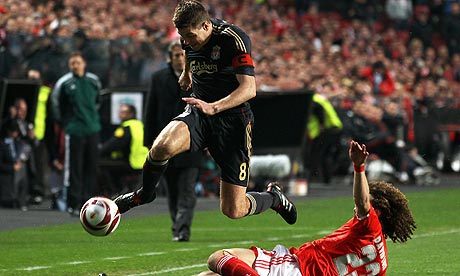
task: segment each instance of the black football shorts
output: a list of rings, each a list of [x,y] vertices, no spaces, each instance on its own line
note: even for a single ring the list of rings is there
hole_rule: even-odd
[[[254,117],[249,105],[245,105],[211,116],[206,115],[194,107],[188,105],[183,113],[173,119],[185,122],[188,126],[191,138],[190,152],[199,151],[207,148],[213,158],[219,166],[221,170],[221,179],[226,182],[242,186],[247,186],[249,181],[249,162],[252,149],[251,138],[252,140],[252,126],[254,122]]]

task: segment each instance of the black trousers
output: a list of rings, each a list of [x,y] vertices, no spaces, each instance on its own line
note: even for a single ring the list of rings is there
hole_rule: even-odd
[[[194,213],[194,209],[196,204],[195,186],[199,173],[199,168],[181,168],[169,167],[166,171],[164,176],[167,183],[167,196],[169,209],[172,222],[172,228],[173,236],[176,237],[190,238],[192,221]]]
[[[49,193],[49,189],[47,186],[45,176],[47,172],[48,157],[48,153],[45,141],[44,140],[40,140],[37,146],[33,146],[33,158],[35,167],[35,171],[34,176],[29,186],[29,192],[32,197],[37,196],[45,196]]]
[[[67,202],[69,207],[75,210],[79,210],[86,201],[91,197],[95,195],[94,192],[97,185],[97,174],[98,154],[99,132],[91,135],[83,136],[66,135],[66,140],[67,144],[66,151],[66,160],[64,185],[68,185],[68,191]]]
[[[307,144],[304,150],[304,164],[305,174],[308,180],[315,177],[322,176],[322,181],[325,183],[330,183],[331,178],[334,174],[337,167],[339,166],[338,161],[338,156],[341,152],[340,143],[340,139],[342,134],[341,129],[333,128],[324,130],[318,137]]]
[[[135,170],[130,167],[129,161],[121,160],[117,160],[109,159],[104,157],[100,157],[98,167],[98,183],[97,187],[95,191],[98,195],[102,195],[111,198],[118,196],[118,195],[126,193],[135,189],[138,189],[141,183],[142,170]]]

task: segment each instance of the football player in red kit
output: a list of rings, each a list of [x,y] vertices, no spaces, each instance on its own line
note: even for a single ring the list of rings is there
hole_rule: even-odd
[[[354,166],[354,173],[353,196],[355,205],[353,218],[333,233],[323,238],[306,243],[297,248],[288,248],[278,244],[271,252],[254,246],[249,249],[238,248],[218,250],[209,257],[208,266],[211,271],[202,272],[199,276],[223,275],[227,276],[272,276],[347,275],[385,275],[388,267],[386,240],[388,238],[394,242],[406,242],[412,235],[416,225],[408,206],[408,202],[405,196],[395,187],[389,183],[381,181],[373,181],[368,183],[365,173],[365,163],[369,154],[365,145],[361,145],[354,141],[350,141],[349,156]]]

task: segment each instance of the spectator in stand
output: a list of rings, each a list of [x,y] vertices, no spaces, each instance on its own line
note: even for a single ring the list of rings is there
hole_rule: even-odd
[[[97,180],[96,171],[98,160],[98,154],[99,134],[101,127],[98,108],[101,86],[99,79],[95,74],[86,71],[86,61],[80,52],[73,52],[68,59],[68,65],[70,72],[62,76],[57,82],[52,93],[53,114],[56,121],[65,129],[67,146],[68,151],[66,155],[68,158],[65,162],[67,171],[63,174],[69,178],[63,180],[68,189],[68,196],[67,201],[69,213],[74,216],[79,216],[79,211],[84,202],[92,196],[97,185]]]
[[[447,71],[446,69],[444,76],[447,77],[445,78],[452,81],[456,83],[460,83],[460,52],[452,55],[451,61],[449,65],[450,65],[450,67]]]
[[[372,86],[373,93],[377,98],[390,96],[392,94],[395,88],[394,85],[395,85],[394,80],[391,74],[382,61],[379,60],[373,63],[372,66],[365,67],[360,73],[360,77],[366,77]]]
[[[399,103],[396,101],[399,99],[393,100],[395,99],[389,99],[383,103],[383,108],[382,120],[388,128],[389,131],[393,137],[395,137],[398,147],[403,147],[404,143],[405,119],[401,111]]]
[[[15,160],[16,148],[13,141],[19,136],[19,128],[16,122],[12,124],[13,120],[7,119],[2,125],[0,131],[0,184],[0,207],[13,207],[15,198],[14,195],[14,179],[15,171],[21,164]]]
[[[27,207],[26,197],[27,195],[27,182],[25,176],[26,172],[24,163],[20,157],[20,153],[23,144],[19,139],[19,125],[16,119],[6,119],[1,126],[0,141],[0,207],[21,208],[21,210],[26,211]]]
[[[24,145],[27,158],[22,159],[25,164],[25,176],[27,179],[27,196],[32,195],[30,202],[34,204],[38,204],[42,202],[42,198],[40,196],[40,192],[41,188],[37,178],[37,159],[36,152],[39,142],[35,134],[35,128],[33,123],[28,120],[28,104],[24,98],[17,98],[14,102],[14,107],[16,111],[16,115],[14,118],[17,122],[19,126],[20,133],[19,138]]]
[[[439,32],[442,19],[444,17],[444,13],[443,8],[445,4],[445,0],[432,0],[430,1],[421,1],[414,3],[417,5],[427,5],[430,12],[430,22],[433,26],[434,30],[437,32]]]
[[[28,182],[25,162],[27,159],[28,149],[27,145],[20,138],[19,124],[16,119],[9,118],[4,121],[1,127],[0,140],[0,207],[19,208],[23,211],[27,211],[27,190]]]
[[[391,22],[396,30],[407,30],[407,29],[412,18],[413,10],[412,0],[387,0],[385,4],[385,10],[387,15],[392,22]]]
[[[429,162],[433,164],[438,156],[441,140],[439,130],[439,118],[437,117],[436,106],[433,95],[440,93],[432,83],[432,81],[422,80],[415,84],[412,93],[414,106],[413,109],[414,117],[417,118],[419,122],[423,120],[423,124],[416,124],[414,128],[414,137],[415,135],[414,143],[419,151],[424,157]]]
[[[455,53],[460,53],[460,3],[454,2],[450,4],[451,12],[444,20],[443,23],[443,36],[449,48],[449,52],[451,55]]]
[[[396,173],[395,174],[399,181],[404,183],[409,180],[406,170],[407,169],[404,157],[404,151],[397,145],[396,140],[389,128],[383,120],[384,118],[384,111],[379,107],[359,100],[354,103],[352,110],[353,111],[352,124],[351,138],[364,143],[380,158],[387,161],[394,169]]]
[[[0,77],[4,78],[8,78],[10,74],[11,69],[13,66],[15,61],[13,55],[12,55],[9,47],[8,46],[8,39],[6,30],[4,28],[0,28],[0,50],[1,48],[0,55]],[[6,13],[1,11],[0,10],[0,14]],[[0,16],[1,18],[3,15]]]
[[[414,21],[410,25],[408,29],[410,34],[410,40],[416,38],[421,40],[425,48],[433,46],[433,35],[434,31],[433,26],[429,21],[430,11],[427,6],[416,6],[414,16]]]
[[[377,14],[378,10],[377,3],[374,2],[376,1],[364,0],[352,0],[350,4],[349,3],[350,9],[349,7],[348,14],[349,18],[357,19],[367,23],[371,24],[377,20]]]

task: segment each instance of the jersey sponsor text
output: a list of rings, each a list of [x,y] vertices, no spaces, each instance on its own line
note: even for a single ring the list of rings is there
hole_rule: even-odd
[[[212,74],[218,71],[218,68],[216,64],[208,64],[205,62],[203,62],[195,61],[194,60],[190,62],[190,71],[194,74],[198,75],[198,76],[204,73]]]

